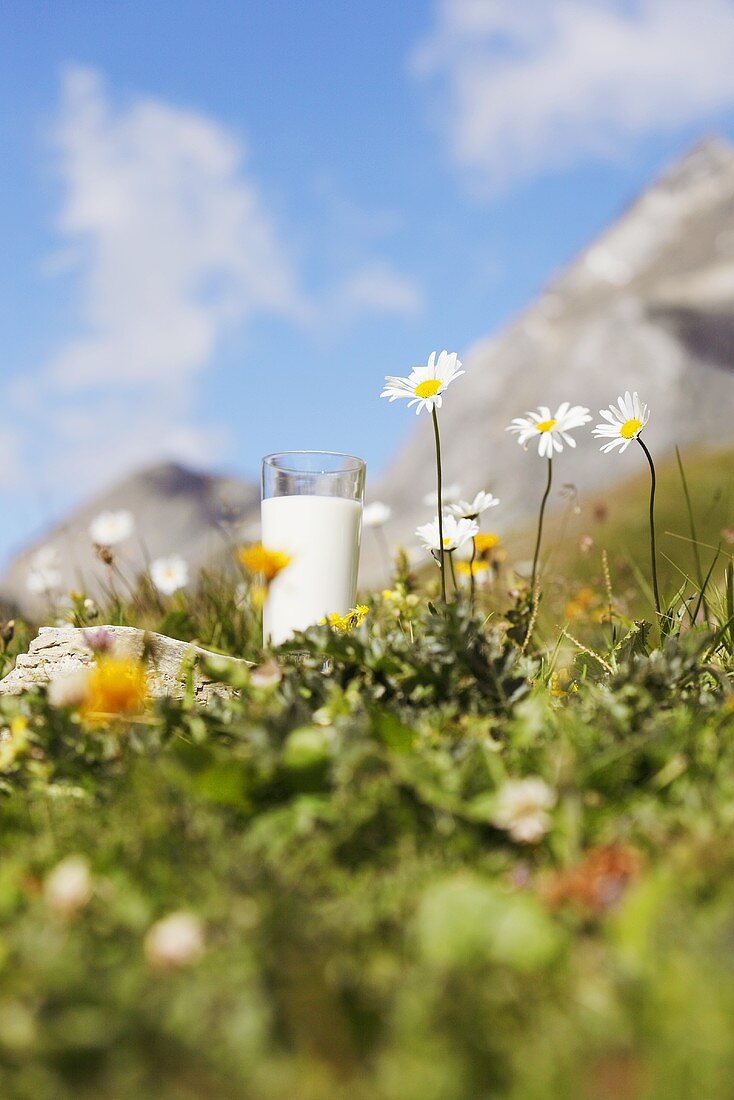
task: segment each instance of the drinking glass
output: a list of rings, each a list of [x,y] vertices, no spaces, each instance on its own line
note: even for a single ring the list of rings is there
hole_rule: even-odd
[[[291,560],[270,584],[263,611],[263,632],[265,644],[277,645],[333,613],[343,615],[355,604],[361,533],[361,527],[366,466],[363,460],[349,455],[323,451],[291,451],[268,455],[262,461],[262,543],[265,548],[285,552]]]

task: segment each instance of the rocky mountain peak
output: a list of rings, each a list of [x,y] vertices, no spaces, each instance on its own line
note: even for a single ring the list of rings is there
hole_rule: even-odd
[[[464,357],[467,374],[452,390],[441,411],[446,481],[460,483],[469,494],[479,488],[492,489],[503,501],[491,518],[498,529],[513,527],[534,513],[542,477],[537,453],[523,453],[504,429],[513,417],[542,404],[554,405],[564,400],[588,406],[594,415],[627,389],[638,390],[653,412],[645,437],[661,456],[678,445],[717,445],[734,440],[734,148],[720,139],[707,139],[667,170],[551,281],[538,297],[497,335],[476,345]],[[433,440],[429,425],[420,420],[372,495],[391,504],[395,516],[387,536],[410,544],[414,527],[429,517],[421,499],[433,486]],[[589,431],[583,431],[576,452],[567,451],[556,461],[558,483],[573,483],[579,491],[630,476],[636,456],[631,449],[623,455],[601,455]],[[375,557],[366,561],[366,575],[378,565]]]

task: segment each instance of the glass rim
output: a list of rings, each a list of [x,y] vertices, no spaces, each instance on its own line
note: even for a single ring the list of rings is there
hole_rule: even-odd
[[[340,452],[325,450],[313,450],[301,449],[278,452],[274,452],[263,457],[262,462],[263,467],[267,465],[288,473],[304,474],[317,473],[321,476],[339,476],[348,473],[357,472],[366,466],[366,461],[356,456]],[[325,456],[348,460],[349,464],[342,465],[341,469],[314,471],[306,470],[301,467],[279,463],[275,460],[305,455],[314,456]]]

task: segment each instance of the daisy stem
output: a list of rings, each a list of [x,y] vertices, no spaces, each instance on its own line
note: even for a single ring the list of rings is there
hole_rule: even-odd
[[[552,483],[552,457],[548,457],[548,476],[545,491],[541,503],[539,515],[538,529],[534,555],[531,579],[531,595],[535,596],[537,570],[541,544],[544,518],[544,514]]]
[[[662,615],[658,583],[657,568],[656,538],[654,513],[656,486],[656,473],[653,460],[650,452],[639,434],[637,440],[646,456],[651,471],[651,484],[649,508],[650,541],[651,551],[651,561],[653,588],[656,610],[658,617]]]
[[[441,578],[441,598],[443,605],[447,603],[446,588],[445,563],[445,555],[443,529],[442,486],[441,450],[437,412],[434,404],[432,411],[432,415],[435,439],[437,471],[437,514],[439,534],[439,555]]]
[[[454,593],[458,593],[458,588],[456,580],[453,557],[453,551],[448,551],[448,556],[453,585]]]
[[[475,607],[475,582],[474,565],[476,557],[476,540],[474,536],[472,539],[472,551],[470,561],[470,606],[473,614]]]

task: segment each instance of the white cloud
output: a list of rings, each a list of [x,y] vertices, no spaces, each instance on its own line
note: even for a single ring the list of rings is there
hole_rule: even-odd
[[[365,264],[346,278],[334,295],[333,315],[349,320],[359,316],[378,314],[401,316],[407,316],[419,313],[425,304],[422,290],[415,280],[394,270],[389,264],[383,261],[374,261]]]
[[[71,295],[67,337],[38,369],[19,373],[6,385],[6,414],[15,427],[7,436],[0,485],[4,498],[37,500],[39,516],[47,517],[134,468],[159,460],[175,460],[207,468],[231,455],[233,413],[223,397],[220,412],[209,397],[219,348],[229,332],[267,314],[313,332],[338,320],[352,322],[365,315],[412,313],[420,304],[420,290],[382,261],[359,264],[365,241],[333,265],[333,281],[317,291],[306,293],[283,234],[276,227],[263,190],[254,178],[242,139],[210,117],[150,98],[121,101],[110,95],[100,74],[75,67],[63,76],[59,114],[50,136],[61,194],[55,253],[43,262],[40,275]]]
[[[14,443],[13,482],[19,490],[66,503],[134,467],[165,458],[206,466],[226,457],[230,440],[220,424],[208,424],[200,409],[204,379],[214,364],[220,343],[229,330],[265,313],[300,324],[312,314],[291,261],[248,168],[242,141],[211,118],[148,98],[113,106],[99,73],[72,68],[63,77],[60,112],[51,136],[61,190],[57,252],[42,267],[43,276],[73,285],[78,310],[70,316],[70,336],[45,365],[8,385],[8,396],[18,429]]]
[[[78,257],[82,302],[78,333],[49,364],[49,376],[65,389],[184,380],[196,376],[207,366],[225,329],[263,310],[299,319],[306,311],[289,259],[265,210],[256,186],[246,175],[243,144],[208,117],[145,98],[117,111],[109,104],[100,75],[76,68],[65,76],[61,117],[54,135],[64,195],[58,227],[67,250]]]
[[[727,0],[569,0],[441,0],[435,29],[412,55],[412,71],[434,84],[456,162],[491,190],[506,187],[511,181],[592,158],[607,159],[620,154],[630,142],[655,132],[670,132],[708,119],[734,102],[734,4]]]

